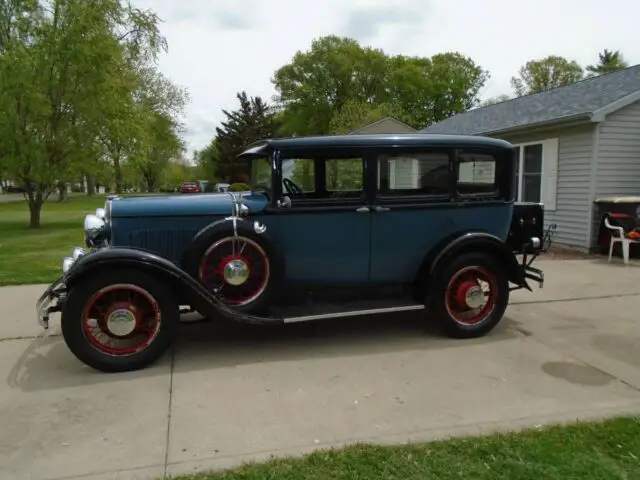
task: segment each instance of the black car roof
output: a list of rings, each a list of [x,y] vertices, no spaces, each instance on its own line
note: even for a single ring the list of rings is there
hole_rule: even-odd
[[[481,146],[499,148],[514,148],[511,144],[503,140],[480,136],[468,135],[453,135],[412,133],[410,134],[377,134],[294,137],[265,139],[251,144],[238,156],[246,156],[263,155],[275,149],[296,148],[349,147],[365,147],[369,146],[380,147],[402,147],[431,146],[474,147]]]

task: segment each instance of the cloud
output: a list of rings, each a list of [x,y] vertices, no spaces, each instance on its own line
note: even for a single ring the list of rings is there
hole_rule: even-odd
[[[168,38],[169,52],[160,59],[160,70],[175,82],[188,88],[192,99],[184,119],[187,129],[184,137],[191,149],[200,149],[210,142],[220,121],[224,118],[221,109],[237,109],[236,92],[246,90],[249,95],[270,99],[275,92],[270,81],[276,69],[289,62],[298,50],[307,51],[313,40],[329,34],[348,35],[365,44],[392,54],[428,56],[447,51],[460,51],[491,72],[491,78],[482,94],[485,98],[513,92],[508,81],[526,61],[553,53],[575,59],[582,64],[593,63],[602,49],[620,49],[630,63],[640,63],[640,42],[635,42],[640,4],[626,0],[607,0],[608,11],[625,11],[624,15],[612,22],[602,15],[602,2],[598,0],[581,0],[578,10],[575,2],[548,0],[515,3],[511,0],[484,0],[480,2],[465,0],[397,0],[392,3],[387,0],[325,0],[314,2],[295,0],[237,0],[224,2],[217,0],[132,0],[137,7],[153,9],[164,20],[159,29]]]
[[[415,2],[418,4],[402,6],[373,6],[357,7],[351,10],[345,23],[344,30],[345,34],[350,37],[362,42],[367,42],[376,38],[386,26],[402,27],[404,37],[413,35],[415,29],[424,21],[425,10],[428,6],[423,5],[418,8],[415,7],[421,3]]]
[[[203,0],[140,0],[135,4],[164,13],[164,21],[176,24],[184,23],[193,25],[197,24],[212,28],[216,28],[223,31],[230,30],[248,30],[254,25],[254,19],[252,15],[254,0],[246,0],[242,2],[228,2],[223,6]]]

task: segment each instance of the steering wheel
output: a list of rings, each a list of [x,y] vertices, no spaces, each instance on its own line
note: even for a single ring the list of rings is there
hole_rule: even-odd
[[[294,195],[303,195],[303,192],[301,188],[291,180],[288,178],[284,178],[283,180],[283,184],[289,194]]]

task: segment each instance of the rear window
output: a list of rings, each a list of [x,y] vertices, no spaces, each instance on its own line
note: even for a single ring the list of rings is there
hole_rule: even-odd
[[[195,186],[197,185],[196,182],[185,182],[184,181],[183,186]]]
[[[459,194],[466,195],[479,195],[494,194],[498,192],[496,165],[496,160],[494,156],[486,153],[464,152],[458,154],[458,168],[457,189]]]

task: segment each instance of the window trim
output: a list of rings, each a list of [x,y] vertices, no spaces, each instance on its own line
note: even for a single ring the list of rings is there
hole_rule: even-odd
[[[528,146],[537,145],[541,145],[542,149],[541,158],[540,183],[540,197],[539,202],[544,203],[543,195],[544,195],[546,185],[545,182],[545,164],[544,160],[545,154],[545,139],[535,141],[512,144],[514,148],[517,148],[519,152],[518,157],[517,171],[518,175],[516,179],[517,183],[517,195],[515,199],[516,202],[523,202],[522,198],[523,176],[524,173],[523,168],[524,155],[523,157],[524,148]]]

